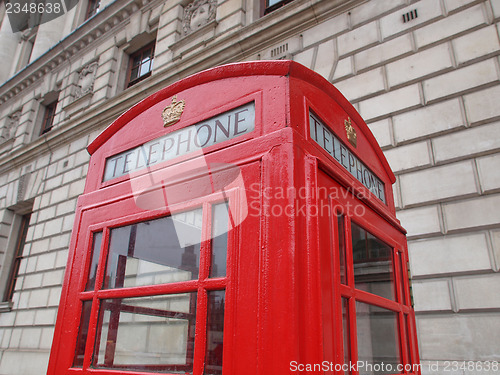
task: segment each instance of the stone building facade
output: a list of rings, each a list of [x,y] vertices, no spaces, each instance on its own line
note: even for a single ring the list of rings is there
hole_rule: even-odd
[[[262,0],[81,0],[63,16],[27,30],[13,34],[5,3],[0,4],[0,271],[0,287],[3,299],[0,308],[0,374],[41,374],[47,366],[67,257],[77,198],[83,191],[89,156],[85,147],[109,124],[132,105],[161,88],[198,71],[229,62],[271,59],[292,59],[312,69],[331,81],[354,105],[376,136],[398,180],[394,186],[399,218],[408,232],[419,345],[424,374],[442,373],[448,361],[500,361],[500,181],[500,44],[499,40],[500,0],[310,0],[272,1],[268,8]],[[474,374],[477,368],[459,368],[456,374]]]

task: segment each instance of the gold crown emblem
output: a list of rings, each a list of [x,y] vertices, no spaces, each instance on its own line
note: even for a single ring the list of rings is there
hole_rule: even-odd
[[[350,142],[352,146],[357,147],[357,135],[355,130],[353,126],[352,127],[351,118],[350,120],[349,116],[347,120],[344,120],[344,124],[348,141]]]
[[[172,103],[164,109],[161,115],[163,119],[164,123],[164,127],[172,125],[179,121],[183,112],[185,105],[185,101],[183,100],[177,101],[177,96],[175,95],[172,99]]]

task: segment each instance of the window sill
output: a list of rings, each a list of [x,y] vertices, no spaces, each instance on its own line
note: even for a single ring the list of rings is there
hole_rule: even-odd
[[[0,313],[3,312],[10,312],[12,309],[12,302],[10,301],[6,302],[0,302]]]

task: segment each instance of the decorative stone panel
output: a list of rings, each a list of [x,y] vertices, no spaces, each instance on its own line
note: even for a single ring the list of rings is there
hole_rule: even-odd
[[[13,138],[15,133],[15,129],[18,125],[20,120],[21,114],[21,110],[18,110],[8,117],[6,122],[0,133],[0,143],[2,143],[9,140]]]
[[[182,24],[184,35],[186,35],[192,32],[197,30],[215,19],[217,6],[217,0],[195,0],[187,5],[184,11],[184,16]]]
[[[84,67],[79,73],[74,94],[74,99],[76,100],[88,94],[93,92],[94,84],[96,78],[96,74],[98,66],[98,62],[92,62]]]

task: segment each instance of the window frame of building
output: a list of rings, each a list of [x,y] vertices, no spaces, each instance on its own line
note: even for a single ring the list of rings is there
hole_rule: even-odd
[[[293,1],[295,0],[280,0],[273,2],[275,3],[269,4],[271,0],[260,0],[261,17],[272,12]]]
[[[51,102],[44,106],[44,112],[39,135],[41,136],[51,131],[53,127],[54,123],[54,120],[57,108],[58,100],[56,100]]]
[[[99,12],[100,9],[100,5],[101,1],[99,0],[89,0],[88,3],[86,11],[84,20],[88,20],[89,19]]]
[[[211,327],[218,324],[219,328],[214,328],[216,337],[221,336],[220,324],[223,324],[222,337],[225,337],[228,305],[230,301],[231,272],[228,266],[235,248],[235,239],[230,230],[230,220],[226,224],[225,241],[226,256],[224,260],[226,267],[223,272],[213,274],[216,236],[216,211],[218,206],[226,206],[229,216],[236,197],[232,194],[225,196],[214,194],[198,200],[179,204],[162,213],[139,214],[114,219],[88,227],[88,233],[85,237],[85,246],[87,253],[79,296],[81,310],[76,341],[72,368],[87,373],[88,369],[94,373],[124,370],[131,373],[150,373],[158,372],[177,373],[181,370],[179,366],[193,366],[185,372],[196,374],[222,374],[222,344],[217,353],[213,353],[215,349],[209,349]],[[111,307],[108,321],[103,317],[110,304],[120,304],[127,300],[161,297],[178,297],[187,294],[191,295],[190,307],[195,296],[195,324],[192,332],[188,329],[186,344],[192,342],[192,346],[187,345],[186,352],[192,356],[192,363],[185,364],[161,364],[157,365],[141,364],[126,365],[112,362],[116,356],[117,338],[110,333],[112,324],[116,324],[116,332],[121,321],[117,318],[112,318]],[[140,259],[133,249],[136,245],[137,234],[132,235],[132,226],[143,225],[153,226],[152,221],[166,219],[175,214],[189,213],[196,210],[202,211],[202,217],[200,233],[201,239],[199,246],[197,276],[187,280],[164,281],[164,283],[137,284],[123,283],[118,270],[123,270],[124,277],[131,277],[123,258],[128,259]],[[129,238],[127,256],[120,256],[116,262],[112,260],[116,254],[112,243],[113,231],[119,229],[124,230],[131,226]],[[211,319],[211,310],[216,303],[209,302],[219,292],[224,292],[222,322],[216,320],[221,317],[220,311],[214,314],[215,319]],[[173,312],[139,306],[141,316],[146,317],[150,310],[156,310],[157,316]],[[134,308],[134,303],[125,303],[123,312],[118,306],[118,313],[130,313]],[[103,335],[107,335],[107,340],[102,340]]]
[[[19,204],[13,209],[8,209],[4,212],[3,221],[1,225],[5,225],[9,226],[5,249],[0,270],[0,290],[2,297],[0,304],[0,312],[10,311],[12,304],[12,300],[15,290],[20,268],[20,264],[23,257],[23,253],[27,237],[32,211],[32,202],[24,202]]]
[[[151,76],[153,68],[156,40],[153,41],[142,47],[136,51],[129,54],[128,59],[127,75],[126,84],[126,89]],[[144,73],[141,74],[141,69],[145,66],[149,66],[148,70]],[[149,58],[145,61],[144,56],[146,56],[146,53],[149,53]],[[137,76],[133,76],[134,72],[137,68]]]
[[[14,294],[16,283],[19,273],[20,265],[23,258],[23,252],[26,241],[28,229],[30,224],[31,212],[21,216],[21,220],[17,234],[14,251],[13,257],[11,261],[9,273],[7,280],[7,282],[2,301],[5,302],[11,302]]]

